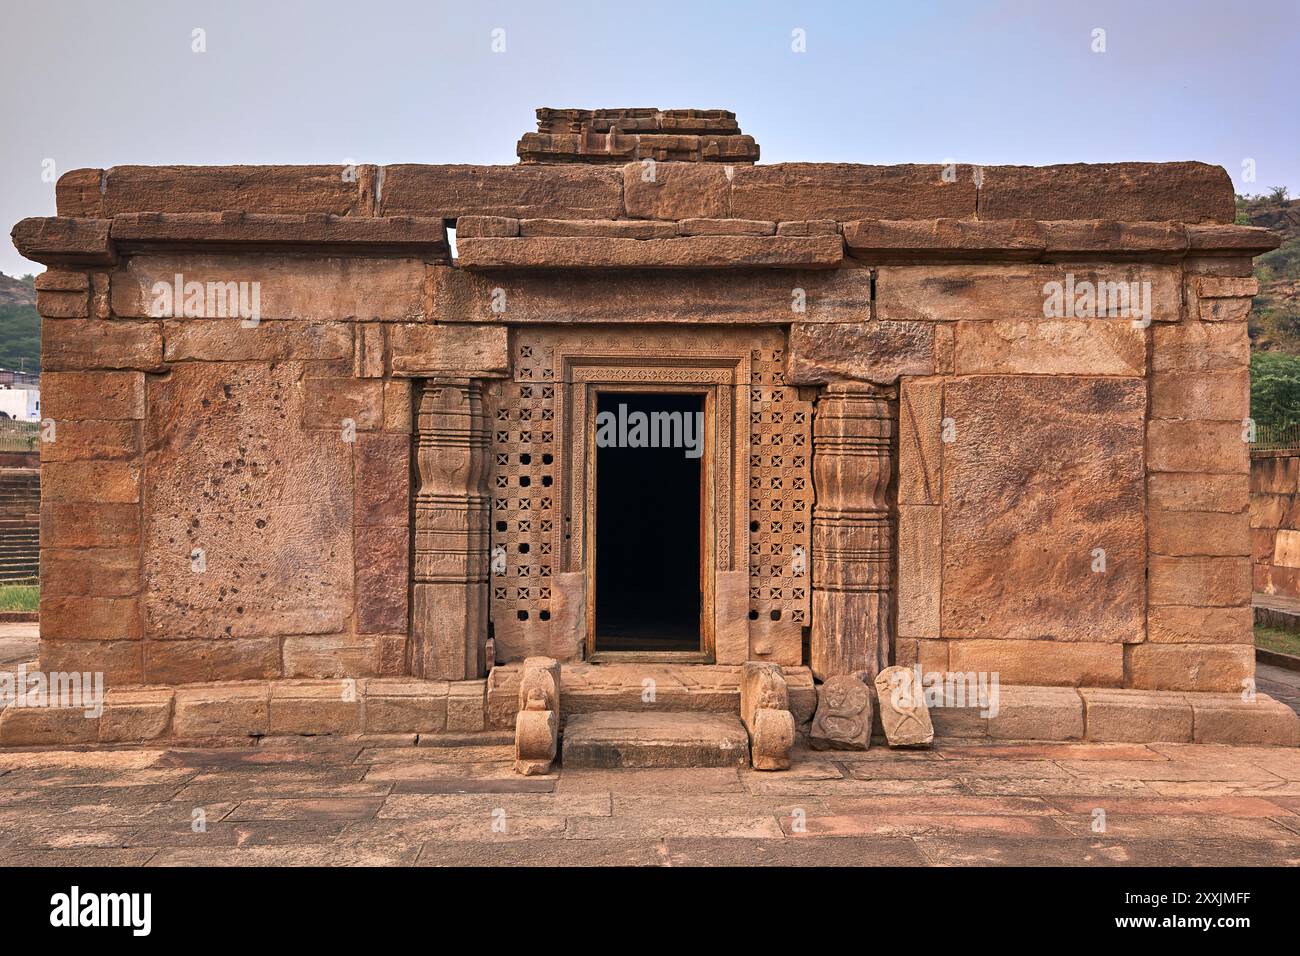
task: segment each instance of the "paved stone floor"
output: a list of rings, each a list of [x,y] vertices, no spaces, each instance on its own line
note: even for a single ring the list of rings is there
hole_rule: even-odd
[[[949,744],[928,752],[798,753],[790,773],[725,770],[575,770],[526,779],[511,773],[509,748],[495,738],[457,747],[414,745],[413,739],[283,740],[237,749],[0,750],[0,849],[8,865],[551,864],[720,865],[937,865],[998,864],[1131,865],[1300,864],[1300,749],[1190,745]]]

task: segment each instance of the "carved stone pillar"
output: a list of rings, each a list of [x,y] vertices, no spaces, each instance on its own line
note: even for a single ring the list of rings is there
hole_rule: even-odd
[[[810,667],[819,679],[863,671],[872,677],[887,665],[893,625],[892,600],[893,534],[889,497],[893,470],[894,391],[863,383],[835,383],[827,386],[816,406],[813,428],[813,476],[816,495],[812,534],[812,620],[810,642]]]
[[[420,396],[417,424],[418,489],[416,494],[412,633],[409,647],[411,675],[428,679],[458,680],[482,677],[486,667],[484,650],[488,634],[489,506],[487,471],[488,426],[484,415],[481,385],[470,379],[438,378],[424,381]]]

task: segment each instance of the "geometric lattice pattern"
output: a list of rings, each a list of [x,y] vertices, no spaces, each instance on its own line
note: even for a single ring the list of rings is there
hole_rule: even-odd
[[[749,471],[749,602],[751,619],[793,622],[802,625],[810,620],[810,546],[812,505],[811,462],[812,404],[798,400],[798,389],[785,385],[783,349],[766,347],[751,352]]]
[[[558,498],[554,412],[554,384],[539,372],[537,382],[500,381],[493,385],[489,412],[492,424],[490,488],[492,496],[491,529],[491,618],[496,621],[549,621],[551,614],[552,550]]]

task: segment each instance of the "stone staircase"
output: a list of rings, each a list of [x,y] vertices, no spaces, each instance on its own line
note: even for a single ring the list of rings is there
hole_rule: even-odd
[[[561,668],[558,723],[564,767],[712,767],[750,764],[750,733],[742,719],[742,666],[652,663],[564,663]],[[491,728],[514,728],[520,708],[519,689],[526,665],[516,663],[495,666],[489,675],[486,699],[486,723]],[[796,728],[809,724],[818,700],[811,673],[806,667],[782,668],[790,710]]]
[[[35,579],[39,571],[39,524],[40,490],[38,469],[12,468],[0,468],[0,583]]]

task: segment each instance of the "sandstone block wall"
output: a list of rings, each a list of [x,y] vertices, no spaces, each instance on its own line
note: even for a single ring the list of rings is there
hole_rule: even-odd
[[[1300,451],[1294,450],[1252,452],[1250,467],[1250,520],[1253,560],[1253,590],[1260,593],[1300,599],[1300,513],[1297,509],[1297,502],[1300,498]]]
[[[512,167],[428,166],[78,169],[58,183],[59,218],[24,221],[14,233],[25,254],[52,264],[40,287],[47,412],[59,431],[43,448],[41,661],[49,669],[103,669],[114,684],[407,674],[411,611],[413,382],[430,375],[505,376],[510,370],[506,328],[542,324],[684,323],[779,327],[787,337],[786,376],[807,389],[854,382],[897,391],[895,660],[935,669],[998,671],[1003,683],[1233,692],[1250,673],[1250,553],[1245,416],[1250,255],[1268,241],[1232,225],[1232,188],[1223,170],[1194,163],[1036,169],[857,165],[660,163],[647,181],[644,164],[562,166],[535,161]],[[157,314],[154,288],[180,274],[187,282],[259,282],[260,321]],[[1045,315],[1045,287],[1072,282],[1134,283],[1149,290],[1150,318]],[[468,268],[449,262],[441,226],[462,220],[481,255]]]

